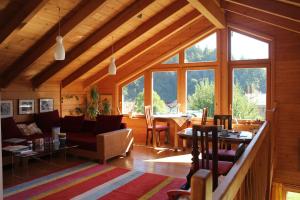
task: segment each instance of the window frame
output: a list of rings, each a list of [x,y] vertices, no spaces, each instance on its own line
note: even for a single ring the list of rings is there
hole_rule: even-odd
[[[146,85],[145,87],[146,81],[146,77],[145,73],[140,73],[142,74],[139,74],[131,78],[118,86],[119,96],[119,104],[118,108],[121,115],[122,114],[124,116],[131,116],[127,113],[123,113],[123,95],[122,91],[123,87],[142,77],[144,77],[144,106],[145,104],[145,91]],[[135,114],[134,117],[137,117],[144,116],[144,114]]]

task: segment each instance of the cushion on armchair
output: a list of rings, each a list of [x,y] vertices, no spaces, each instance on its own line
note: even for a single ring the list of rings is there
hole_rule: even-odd
[[[84,115],[80,116],[65,116],[62,121],[62,131],[67,132],[80,132],[82,128],[84,121]]]
[[[13,118],[11,117],[7,118],[2,118],[1,121],[1,127],[2,135],[2,139],[15,138],[20,138],[22,137],[22,133],[21,132],[17,126]]]
[[[121,123],[123,115],[98,115],[96,119],[95,132],[95,134],[108,132],[112,131],[119,130],[121,126]]]
[[[52,127],[59,126],[60,126],[60,121],[59,114],[58,110],[53,110],[55,111],[40,113],[35,115],[35,120],[39,128],[42,129],[43,132],[50,132],[52,131]]]

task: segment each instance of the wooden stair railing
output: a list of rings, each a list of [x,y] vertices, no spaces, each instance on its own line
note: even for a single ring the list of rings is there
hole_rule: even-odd
[[[270,122],[266,121],[261,127],[238,161],[234,165],[230,171],[223,180],[214,192],[212,192],[212,177],[209,171],[204,171],[201,169],[192,176],[191,185],[191,199],[203,200],[214,199],[212,200],[227,199],[269,199],[270,195],[270,182],[271,172],[270,168],[272,160],[270,155],[271,147],[271,139]]]

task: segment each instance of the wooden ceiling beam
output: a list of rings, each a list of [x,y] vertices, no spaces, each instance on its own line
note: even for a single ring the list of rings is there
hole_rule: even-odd
[[[31,0],[27,1],[24,1],[22,6],[18,8],[17,12],[8,13],[8,15],[6,16],[1,16],[0,25],[0,44],[3,44],[8,42],[18,31],[20,29],[31,19],[35,16],[40,9],[49,1],[47,0]],[[16,2],[12,1],[11,3],[12,5]]]
[[[54,26],[29,49],[11,65],[1,74],[0,86],[3,88],[7,87],[10,83],[24,71],[36,60],[55,44],[57,35],[58,27],[58,23]],[[100,6],[105,2],[105,0],[93,1],[86,0],[82,0],[80,4],[78,5],[64,17],[62,18],[61,23],[61,35],[65,35],[69,32],[78,24],[88,16],[91,14]]]
[[[66,52],[66,57],[64,61],[57,61],[48,66],[48,67],[35,76],[32,80],[32,84],[34,88],[38,87],[49,79],[58,72],[65,67],[75,59],[85,52],[94,45],[110,34],[130,19],[138,14],[149,5],[155,1],[153,0],[138,0],[125,9],[110,20],[100,27],[93,33],[73,48],[70,51]],[[96,0],[91,2],[97,2]]]
[[[217,27],[217,28],[222,29],[226,27],[226,22],[224,13],[222,10],[215,1],[209,0],[186,0],[196,9],[204,16],[213,24]]]
[[[250,8],[254,9],[270,14],[280,17],[295,21],[296,22],[300,22],[300,15],[299,8],[296,6],[277,1],[261,0],[257,1],[249,0],[224,0],[226,1],[244,6]]]
[[[284,18],[274,15],[273,15],[254,9],[229,2],[224,2],[223,4],[223,8],[227,11],[231,12],[248,17],[268,24],[283,29],[297,33],[300,33],[300,23]]]
[[[131,61],[150,49],[159,43],[163,41],[179,31],[183,29],[192,23],[196,20],[202,17],[202,15],[200,15],[198,11],[194,10],[172,24],[151,38],[136,47],[127,53],[123,56],[116,60],[117,70],[119,70],[120,69]],[[83,84],[85,88],[96,83],[96,82],[100,81],[107,76],[108,76],[108,72],[107,67],[105,67],[94,75],[86,79]]]
[[[82,75],[95,67],[103,61],[111,56],[111,50],[113,45],[115,54],[117,52],[130,43],[163,21],[175,13],[182,8],[187,5],[187,1],[177,0],[169,6],[165,8],[157,14],[138,27],[132,32],[127,35],[116,42],[111,46],[108,47],[103,51],[97,55],[92,59],[78,69],[68,76],[62,81],[62,86],[63,88],[70,84],[74,81],[81,77]]]

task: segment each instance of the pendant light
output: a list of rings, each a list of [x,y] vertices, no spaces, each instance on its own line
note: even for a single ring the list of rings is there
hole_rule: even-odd
[[[108,70],[108,74],[111,75],[116,75],[117,67],[116,67],[114,54],[113,43],[112,46],[112,56],[110,64]],[[112,36],[112,40],[113,42],[113,38]]]
[[[54,55],[55,60],[64,60],[65,58],[65,50],[63,44],[63,38],[60,34],[60,7],[58,7],[59,11],[59,20],[58,24],[59,28],[58,35],[56,38],[56,43]]]

